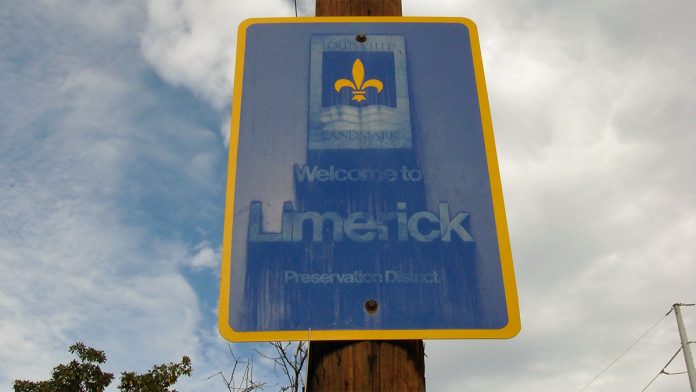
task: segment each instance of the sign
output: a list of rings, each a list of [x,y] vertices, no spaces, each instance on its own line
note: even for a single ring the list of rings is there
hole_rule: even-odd
[[[492,129],[476,29],[470,20],[458,18],[288,18],[247,20],[239,27],[222,257],[219,327],[224,338],[235,341],[472,338],[510,338],[519,332],[520,323],[515,281]]]

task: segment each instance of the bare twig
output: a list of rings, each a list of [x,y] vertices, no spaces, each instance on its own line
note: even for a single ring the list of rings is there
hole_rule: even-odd
[[[258,382],[253,379],[253,366],[254,368],[253,354],[251,360],[244,361],[240,360],[234,353],[230,344],[228,344],[229,351],[233,361],[232,369],[228,377],[221,371],[209,376],[207,379],[220,375],[229,392],[250,392],[264,389],[266,383]],[[244,366],[241,378],[238,383],[235,379],[240,364]]]
[[[279,389],[282,392],[290,391],[297,392],[304,390],[305,381],[302,376],[302,370],[307,358],[307,353],[308,343],[303,341],[298,342],[294,348],[290,342],[286,343],[276,341],[270,343],[276,353],[268,355],[256,350],[257,353],[264,358],[273,361],[275,371],[279,368],[288,380],[288,385],[283,386]]]

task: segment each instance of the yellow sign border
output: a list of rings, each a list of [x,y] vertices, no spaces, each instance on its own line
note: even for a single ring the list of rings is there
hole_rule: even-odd
[[[331,340],[389,340],[412,339],[502,339],[511,338],[518,334],[521,328],[518,298],[509,237],[489,104],[484,75],[479,40],[476,25],[469,19],[457,17],[303,17],[299,18],[257,18],[244,20],[238,27],[237,49],[232,108],[232,119],[230,129],[230,137],[222,252],[221,280],[218,319],[218,327],[222,336],[228,340],[238,342],[268,341]],[[240,332],[234,330],[229,324],[229,315],[232,251],[232,235],[238,142],[243,85],[244,52],[246,41],[246,32],[249,27],[256,24],[297,24],[299,23],[427,23],[460,24],[465,25],[469,31],[483,132],[501,262],[502,275],[508,314],[508,324],[499,329],[436,329],[414,330],[329,330]]]

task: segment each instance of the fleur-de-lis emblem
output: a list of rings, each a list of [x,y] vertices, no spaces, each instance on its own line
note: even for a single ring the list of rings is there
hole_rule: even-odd
[[[383,83],[379,80],[375,79],[370,79],[363,82],[365,72],[363,64],[359,58],[353,63],[352,72],[353,81],[346,79],[340,79],[335,82],[334,87],[337,93],[343,88],[347,87],[352,89],[352,100],[359,102],[365,100],[365,89],[369,87],[376,88],[378,93],[380,93],[383,87]]]

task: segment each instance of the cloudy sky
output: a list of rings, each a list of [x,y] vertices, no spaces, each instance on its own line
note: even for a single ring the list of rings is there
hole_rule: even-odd
[[[0,10],[0,390],[9,390],[13,379],[46,379],[54,365],[70,360],[66,348],[76,340],[107,351],[109,371],[145,370],[153,364],[178,360],[185,353],[193,358],[195,374],[182,384],[181,390],[225,390],[221,380],[207,377],[231,366],[226,343],[218,336],[216,318],[229,116],[237,24],[249,17],[294,16],[293,4],[284,0],[74,1],[8,0]],[[503,1],[403,0],[404,16],[464,16],[478,24],[498,151],[521,307],[522,331],[515,339],[500,341],[426,341],[428,389],[439,391],[579,391],[653,324],[658,325],[586,391],[641,390],[661,369],[680,345],[674,315],[661,319],[674,302],[696,302],[696,131],[695,1]],[[662,376],[651,385],[648,391],[687,391],[687,375]],[[683,309],[690,338],[696,341],[696,307]],[[299,0],[299,15],[313,16],[314,2]],[[273,371],[260,361],[257,366],[259,377],[271,377]],[[667,370],[677,372],[686,368],[680,355]],[[253,344],[234,345],[241,355],[249,355]]]

